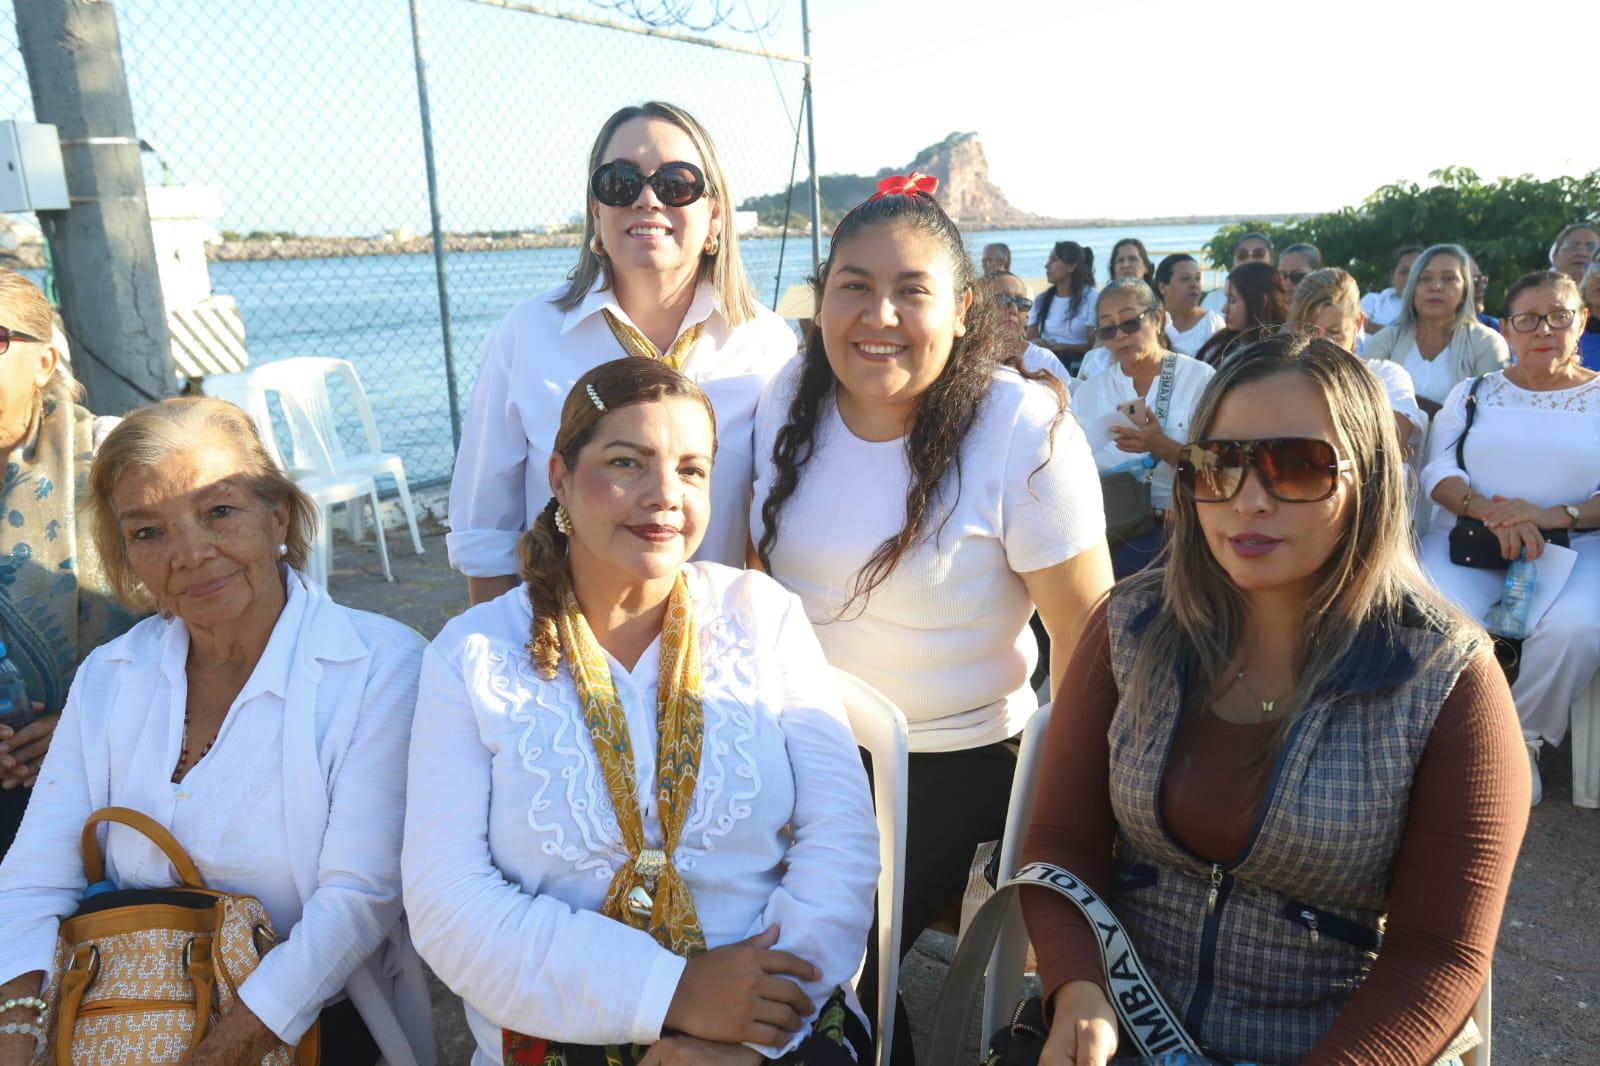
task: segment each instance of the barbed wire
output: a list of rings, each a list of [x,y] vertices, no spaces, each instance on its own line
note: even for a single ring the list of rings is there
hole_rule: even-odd
[[[749,4],[730,0],[603,0],[589,0],[590,4],[655,27],[675,26],[701,33],[720,27],[735,33],[761,35],[768,33],[781,22],[786,4],[784,0],[771,0],[765,20],[758,21]],[[742,5],[750,21],[744,26],[733,20],[737,9]]]

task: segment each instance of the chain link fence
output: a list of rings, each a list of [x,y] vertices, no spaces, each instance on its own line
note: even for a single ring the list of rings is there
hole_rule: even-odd
[[[454,453],[446,380],[446,344],[455,354],[461,408],[468,402],[485,335],[515,302],[559,284],[576,261],[589,144],[605,117],[620,106],[660,97],[685,107],[713,131],[738,201],[786,189],[796,157],[804,72],[802,64],[558,17],[601,18],[647,30],[638,13],[738,14],[744,27],[763,22],[759,36],[725,23],[697,36],[793,56],[802,52],[799,11],[779,0],[699,0],[649,4],[580,0],[418,0],[416,8],[427,78],[451,318],[448,334],[441,325],[410,10],[403,0],[342,0],[328,5],[286,0],[120,0],[117,6],[122,52],[149,185],[205,186],[219,192],[223,211],[210,252],[211,287],[238,301],[252,365],[307,353],[348,358],[360,372],[388,449],[402,454],[413,486],[447,480]],[[12,18],[0,26],[0,116],[31,120],[34,110]],[[772,301],[781,241],[757,236],[744,245],[749,274],[764,298]],[[809,237],[791,231],[783,259],[783,287],[801,281],[811,266]],[[809,165],[801,148],[796,176],[803,180]]]

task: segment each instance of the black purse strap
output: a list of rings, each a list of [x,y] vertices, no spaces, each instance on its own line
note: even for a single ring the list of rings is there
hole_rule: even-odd
[[[1464,441],[1475,420],[1477,407],[1477,394],[1488,374],[1477,376],[1470,387],[1465,402],[1465,423],[1462,431],[1455,443],[1455,451],[1457,466],[1463,473],[1467,473],[1464,458]]]

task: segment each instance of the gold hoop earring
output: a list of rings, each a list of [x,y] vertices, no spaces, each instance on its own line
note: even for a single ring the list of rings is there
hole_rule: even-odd
[[[705,254],[713,256],[719,253],[720,247],[720,241],[716,235],[708,236],[704,249]]]
[[[597,232],[591,236],[589,244],[589,249],[596,257],[601,258],[605,257],[605,250]]]

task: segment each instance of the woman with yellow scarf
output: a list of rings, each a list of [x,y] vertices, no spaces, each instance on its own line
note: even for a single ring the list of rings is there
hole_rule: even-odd
[[[716,431],[711,405],[699,387],[662,362],[632,357],[601,365],[581,376],[565,400],[548,473],[554,495],[520,543],[523,584],[451,621],[427,651],[413,731],[403,875],[411,932],[433,971],[462,998],[477,1047],[474,1063],[543,1066],[798,1063],[815,1066],[865,1059],[870,1041],[849,984],[864,953],[878,868],[877,839],[865,774],[821,651],[798,600],[761,573],[689,561],[707,526]]]

